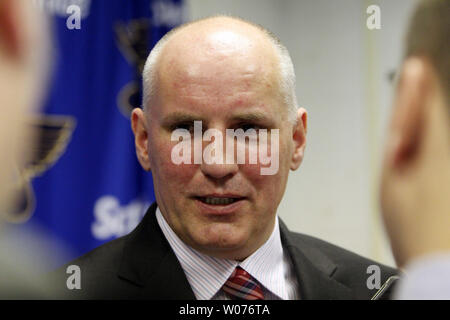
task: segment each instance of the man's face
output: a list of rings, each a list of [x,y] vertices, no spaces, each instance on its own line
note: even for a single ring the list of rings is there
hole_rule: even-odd
[[[287,113],[279,93],[278,80],[272,49],[264,46],[257,52],[252,43],[243,43],[247,39],[232,39],[241,44],[234,50],[222,42],[210,41],[208,48],[186,48],[181,60],[176,47],[168,47],[160,63],[157,100],[146,118],[148,133],[148,150],[150,167],[153,175],[156,200],[171,227],[184,242],[205,253],[221,257],[243,259],[263,244],[273,230],[276,211],[284,192],[295,146],[293,139],[293,125],[286,121]],[[248,143],[246,144],[246,164],[193,164],[175,164],[171,159],[172,148],[180,142],[170,140],[174,129],[187,129],[193,131],[193,120],[202,121],[203,131],[212,128],[222,131],[224,150],[226,142],[225,129],[267,129],[269,137],[271,129],[279,129],[279,169],[274,175],[261,175],[262,163],[248,164]],[[231,204],[207,204],[212,198],[222,198]],[[203,142],[203,150],[210,142]]]

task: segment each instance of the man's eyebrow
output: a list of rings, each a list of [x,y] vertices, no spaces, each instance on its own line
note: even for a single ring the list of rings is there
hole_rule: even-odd
[[[197,120],[200,121],[204,120],[200,117],[195,115],[179,112],[175,112],[163,117],[162,123],[164,124],[168,124],[186,122],[192,122]]]
[[[245,112],[232,115],[228,120],[235,123],[238,122],[248,122],[265,123],[268,125],[272,124],[273,120],[264,112],[255,111],[253,112]],[[200,116],[193,114],[182,112],[174,112],[162,118],[162,125],[168,127],[174,124],[181,123],[187,123],[197,121],[202,121],[204,124],[207,121]]]
[[[258,122],[258,121],[262,122],[263,121],[267,121],[271,119],[264,113],[262,112],[250,112],[252,113],[248,113],[236,114],[232,116],[232,120],[235,121],[253,121]]]

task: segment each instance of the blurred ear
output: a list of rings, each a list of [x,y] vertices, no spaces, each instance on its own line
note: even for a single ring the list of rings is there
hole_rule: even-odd
[[[306,145],[307,121],[307,111],[303,108],[299,108],[297,112],[297,121],[294,127],[293,134],[294,150],[292,156],[290,169],[295,170],[299,167],[302,161],[304,156],[304,152]]]
[[[15,58],[19,58],[21,53],[20,51],[21,35],[20,31],[19,14],[17,5],[17,1],[11,0],[0,0],[0,51],[4,51],[12,57]]]
[[[425,123],[425,118],[427,111],[426,105],[431,89],[431,70],[425,59],[417,57],[407,58],[403,65],[397,90],[390,137],[389,137],[387,154],[389,166],[399,169],[409,164],[417,158],[420,147],[424,137]]]
[[[150,171],[150,165],[148,149],[148,131],[147,120],[145,116],[144,111],[140,108],[135,108],[131,115],[131,121],[132,129],[134,133],[135,137],[135,145],[137,158],[144,170]]]

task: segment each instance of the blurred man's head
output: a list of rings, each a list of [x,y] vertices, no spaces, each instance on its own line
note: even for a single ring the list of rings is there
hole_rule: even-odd
[[[399,78],[394,106],[391,128],[388,137],[383,171],[381,195],[383,214],[395,256],[399,265],[403,265],[411,257],[433,250],[437,251],[450,249],[449,239],[444,239],[440,228],[450,228],[450,43],[450,0],[430,0],[421,2],[411,20],[406,43],[406,54]]]
[[[26,153],[31,145],[29,140],[31,139],[26,121],[32,109],[38,105],[42,87],[45,82],[44,76],[47,72],[48,60],[49,39],[43,18],[41,13],[35,11],[29,1],[17,0],[0,0],[0,7],[0,208],[4,210],[6,199],[10,197],[11,186],[17,178],[19,162],[25,161]]]
[[[450,23],[449,19],[450,13],[450,5],[448,0],[429,0],[422,1],[416,10],[411,22],[407,35],[406,42],[405,58],[414,57],[420,57],[428,59],[433,67],[447,101],[448,110],[450,115]]]
[[[166,220],[179,237],[194,248],[210,255],[234,259],[245,259],[267,240],[274,227],[276,211],[284,192],[290,168],[295,171],[302,161],[306,138],[306,110],[297,108],[295,96],[295,77],[290,59],[286,50],[262,28],[238,19],[227,17],[215,17],[191,23],[173,31],[158,44],[149,56],[144,73],[144,111],[137,109],[133,112],[132,123],[136,138],[136,147],[139,160],[144,169],[152,171],[156,199]],[[203,130],[215,128],[226,136],[226,129],[244,129],[267,130],[269,141],[276,138],[271,134],[271,129],[279,129],[278,153],[268,147],[268,154],[276,152],[280,163],[277,172],[271,175],[261,175],[261,168],[268,165],[262,161],[252,164],[205,163],[175,164],[171,159],[172,150],[178,142],[171,139],[174,130],[183,129],[192,133],[195,120],[202,121]],[[247,142],[244,146],[247,160],[250,152]],[[223,151],[228,141],[224,138]],[[203,142],[203,151],[209,143]],[[195,153],[192,143],[192,158]]]
[[[0,299],[45,299],[53,294],[53,289],[45,276],[37,274],[48,269],[47,261],[41,257],[49,257],[46,239],[42,234],[33,231],[33,225],[26,231],[12,231],[3,223],[3,219],[13,203],[19,186],[19,167],[26,162],[28,151],[34,149],[29,121],[31,114],[40,104],[47,78],[49,62],[50,40],[46,21],[43,12],[35,10],[32,5],[32,1],[24,0],[0,0]],[[56,250],[52,247],[52,255]]]

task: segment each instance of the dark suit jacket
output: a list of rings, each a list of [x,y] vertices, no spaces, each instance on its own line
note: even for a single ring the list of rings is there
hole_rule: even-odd
[[[107,243],[95,249],[54,272],[55,280],[62,290],[62,297],[89,299],[196,299],[180,264],[158,225],[155,213],[156,202],[148,210],[142,221],[130,234]],[[371,265],[380,265],[382,284],[391,276],[396,274],[396,270],[382,265],[321,240],[302,234],[290,232],[282,221],[280,221],[281,240],[284,248],[289,253],[297,276],[301,299],[369,299],[376,293],[377,289],[369,290],[366,285],[368,277],[367,268]],[[67,265],[78,265],[81,270],[81,289],[67,290],[66,280],[69,276],[66,272]]]

